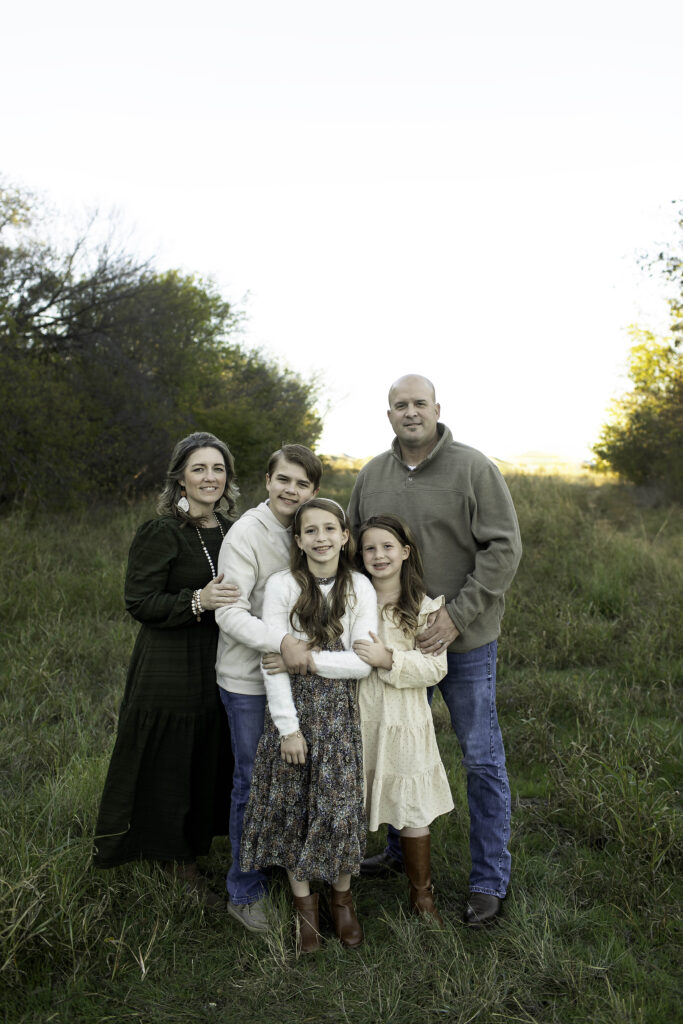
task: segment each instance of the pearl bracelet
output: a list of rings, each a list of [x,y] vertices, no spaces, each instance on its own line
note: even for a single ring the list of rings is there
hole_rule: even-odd
[[[281,736],[280,741],[281,743],[292,738],[302,738],[304,737],[299,729],[294,732],[288,735]]]

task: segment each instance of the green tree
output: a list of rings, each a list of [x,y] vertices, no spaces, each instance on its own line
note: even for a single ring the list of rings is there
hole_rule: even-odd
[[[634,343],[630,351],[628,375],[634,387],[612,404],[610,421],[603,427],[599,441],[594,447],[599,469],[610,468],[634,483],[657,485],[668,497],[683,501],[683,353],[673,342],[656,338],[651,332],[633,326],[630,330]]]
[[[129,496],[158,485],[176,437],[196,429],[211,430],[226,440],[235,453],[240,476],[262,471],[268,453],[288,439],[314,446],[323,426],[315,411],[317,381],[306,382],[257,352],[246,352],[233,339],[241,316],[210,282],[171,270],[159,274],[149,262],[138,262],[108,239],[94,244],[92,227],[64,249],[47,240],[48,219],[30,195],[0,184],[0,504],[32,497],[39,502],[68,504],[114,494]]]
[[[656,338],[652,332],[635,327],[629,328],[634,343],[630,351],[628,373],[632,386],[631,391],[612,404],[610,421],[603,427],[599,440],[593,449],[598,459],[598,469],[612,469],[634,483],[654,485],[668,497],[683,501],[683,377],[681,343],[683,339],[683,206],[679,200],[674,204],[677,209],[677,233],[670,243],[653,257],[646,257],[642,261],[646,268],[662,277],[666,289],[671,321],[671,338]]]
[[[198,403],[194,410],[195,419],[206,424],[207,428],[218,436],[226,438],[235,457],[239,475],[249,477],[264,473],[269,454],[284,443],[296,442],[313,445],[322,432],[322,421],[315,409],[319,384],[316,378],[305,381],[287,368],[282,368],[258,351],[247,352],[236,345],[221,352],[219,377],[209,398]]]

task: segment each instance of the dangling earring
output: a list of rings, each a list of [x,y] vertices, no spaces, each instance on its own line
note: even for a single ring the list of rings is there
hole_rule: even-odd
[[[177,508],[181,510],[182,512],[187,513],[189,512],[190,508],[189,502],[186,496],[186,493],[184,485],[181,485],[182,494],[177,504]]]

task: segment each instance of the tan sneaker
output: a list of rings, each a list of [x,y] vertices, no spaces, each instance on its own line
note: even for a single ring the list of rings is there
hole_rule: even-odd
[[[228,913],[248,930],[261,933],[271,931],[266,912],[267,902],[266,896],[261,898],[249,904],[235,904],[228,897],[227,908]]]

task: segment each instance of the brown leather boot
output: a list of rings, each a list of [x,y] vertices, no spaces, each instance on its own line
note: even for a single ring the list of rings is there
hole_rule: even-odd
[[[319,897],[317,893],[302,897],[292,896],[295,910],[295,935],[297,952],[305,953],[312,952],[320,948],[322,944],[319,926]]]
[[[343,945],[349,948],[357,948],[363,941],[363,932],[354,910],[350,889],[339,891],[331,887],[330,894],[330,908],[335,931]]]
[[[411,909],[413,913],[427,915],[434,919],[438,925],[443,926],[443,921],[436,908],[433,896],[433,888],[431,878],[430,855],[430,835],[418,836],[420,837],[399,837],[404,860],[405,868],[410,884],[409,890]]]

